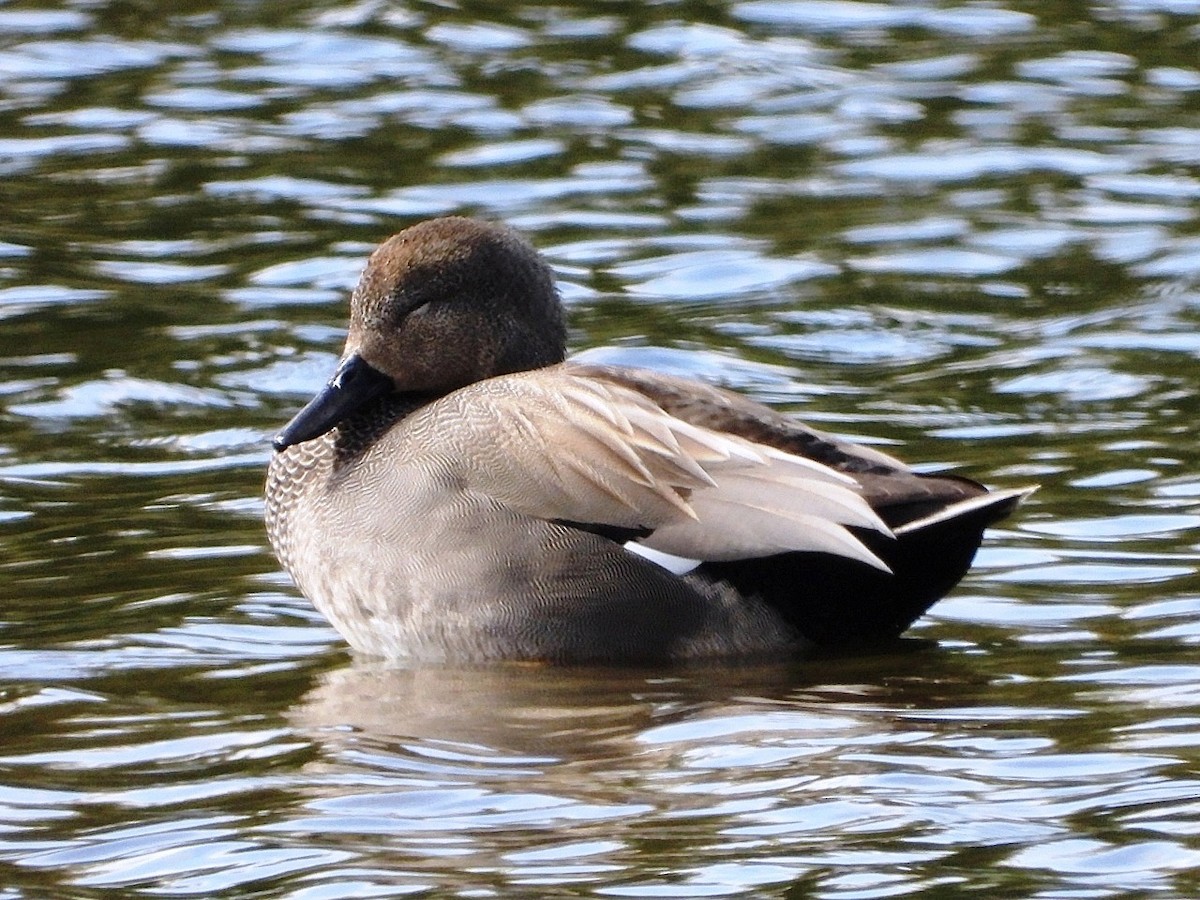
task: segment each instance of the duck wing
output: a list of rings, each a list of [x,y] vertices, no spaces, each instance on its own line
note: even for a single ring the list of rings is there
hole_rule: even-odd
[[[623,536],[634,534],[652,550],[697,560],[736,560],[796,551],[818,552],[856,561],[886,572],[888,566],[856,535],[871,533],[891,537],[889,528],[860,493],[855,477],[812,458],[800,456],[734,433],[724,433],[674,415],[633,385],[594,376],[582,367],[563,365],[480,381],[438,400],[439,442],[452,453],[464,490],[484,495],[524,515]]]
[[[879,450],[851,442],[810,427],[796,419],[743,396],[699,382],[644,369],[589,365],[576,365],[594,379],[629,387],[645,396],[669,414],[697,426],[738,437],[816,462],[853,478],[857,491],[892,530],[926,518],[970,499],[992,496],[980,483],[957,475],[916,473],[903,462]],[[996,519],[1002,518],[1016,503],[996,502]],[[1028,491],[1013,492],[1023,497]]]
[[[891,529],[891,533],[848,528],[888,568],[868,567],[849,557],[802,550],[749,558],[707,561],[687,577],[727,582],[744,595],[762,598],[809,640],[822,645],[863,644],[894,639],[960,580],[970,566],[987,527],[1004,518],[1033,490],[1029,488],[990,491],[975,481],[955,475],[918,473],[890,455],[830,436],[739,395],[683,379],[644,370],[587,366],[591,377],[634,388],[674,417],[814,461],[853,479],[860,495]]]

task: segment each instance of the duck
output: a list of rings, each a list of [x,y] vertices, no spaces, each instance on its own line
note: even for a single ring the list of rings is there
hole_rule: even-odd
[[[298,588],[359,654],[410,663],[639,663],[796,656],[821,648],[861,647],[894,641],[965,576],[988,527],[1009,515],[1031,489],[991,489],[960,475],[921,473],[881,451],[809,427],[789,415],[719,386],[656,371],[566,359],[567,327],[559,291],[549,265],[522,235],[502,224],[451,215],[419,222],[385,240],[369,257],[352,295],[346,345],[331,379],[275,436],[266,481],[265,521],[270,545]]]

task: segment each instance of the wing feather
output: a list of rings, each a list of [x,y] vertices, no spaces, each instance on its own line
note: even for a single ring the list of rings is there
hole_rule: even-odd
[[[842,525],[815,515],[731,501],[718,495],[694,501],[698,519],[705,526],[697,529],[692,523],[676,522],[663,526],[641,542],[652,549],[676,556],[717,561],[754,557],[792,551],[818,551],[859,560],[886,572],[891,569]]]
[[[885,571],[887,567],[847,529],[854,526],[891,534],[861,495],[853,477],[806,458],[678,419],[632,387],[587,376],[562,366],[490,379],[457,391],[435,404],[444,408],[447,435],[459,444],[454,455],[465,487],[528,515],[545,519],[651,529],[652,534],[641,543],[654,550],[692,559],[730,560],[798,550],[822,551],[862,561]]]

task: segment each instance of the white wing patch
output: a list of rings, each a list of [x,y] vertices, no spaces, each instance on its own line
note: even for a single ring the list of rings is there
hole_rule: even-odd
[[[702,565],[700,560],[684,558],[661,552],[636,541],[629,541],[624,544],[625,549],[634,554],[642,557],[677,575],[683,575]]]

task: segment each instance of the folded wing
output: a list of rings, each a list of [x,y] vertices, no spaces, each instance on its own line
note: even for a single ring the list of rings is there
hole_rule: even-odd
[[[850,526],[890,534],[886,525],[864,500],[853,477],[817,462],[743,438],[692,424],[670,414],[633,387],[580,375],[565,366],[531,375],[515,374],[477,383],[443,399],[443,414],[454,417],[451,431],[460,447],[466,490],[482,493],[524,514],[545,519],[635,531],[652,550],[696,560],[746,559],[797,550],[820,551],[861,561],[887,572],[887,566],[846,528]]]

